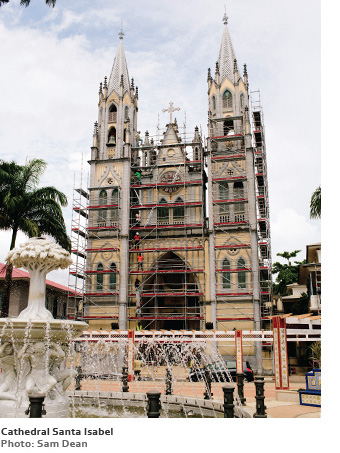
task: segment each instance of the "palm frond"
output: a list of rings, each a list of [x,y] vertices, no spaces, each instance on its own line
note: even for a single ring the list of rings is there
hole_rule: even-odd
[[[310,205],[310,217],[314,219],[321,218],[321,186],[319,186],[314,192],[312,195]]]

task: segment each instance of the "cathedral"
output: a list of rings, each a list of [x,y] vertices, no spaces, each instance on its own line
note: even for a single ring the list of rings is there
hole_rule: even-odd
[[[208,127],[206,140],[197,126],[193,131],[180,132],[174,113],[178,109],[171,101],[166,111],[170,117],[163,132],[152,137],[147,130],[142,136],[138,130],[138,88],[130,77],[124,51],[123,32],[119,32],[119,43],[109,79],[105,77],[99,88],[98,119],[95,123],[90,161],[90,175],[88,187],[75,189],[72,225],[72,251],[76,259],[70,270],[70,289],[78,293],[78,302],[68,306],[68,318],[82,318],[89,323],[91,329],[202,330],[206,329],[229,330],[260,330],[271,305],[271,266],[269,213],[265,142],[262,109],[258,101],[253,101],[249,86],[246,64],[240,72],[228,28],[228,17],[224,15],[222,37],[218,59],[213,70],[209,69],[207,79],[209,108],[207,121]]]

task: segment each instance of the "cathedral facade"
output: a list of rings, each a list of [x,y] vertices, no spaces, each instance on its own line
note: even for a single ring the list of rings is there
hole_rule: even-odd
[[[74,203],[74,217],[72,221],[72,249],[76,261],[70,272],[75,279],[74,288],[79,290],[79,303],[69,307],[69,317],[81,317],[89,322],[91,329],[203,330],[209,328],[220,330],[247,329],[260,330],[271,301],[271,270],[269,213],[265,142],[261,107],[251,103],[246,65],[240,73],[228,30],[227,19],[224,15],[224,27],[219,55],[214,71],[208,70],[208,137],[205,141],[197,126],[191,133],[180,133],[174,113],[177,109],[171,102],[166,110],[171,117],[161,136],[150,136],[147,131],[142,138],[138,130],[138,89],[130,79],[123,44],[123,32],[119,34],[119,44],[109,79],[105,78],[99,89],[98,120],[95,124],[91,154],[89,188],[76,190],[79,196]]]

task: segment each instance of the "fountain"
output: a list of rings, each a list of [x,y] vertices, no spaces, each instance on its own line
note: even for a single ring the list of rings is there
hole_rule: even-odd
[[[86,332],[88,324],[78,321],[56,320],[45,307],[45,294],[46,274],[54,269],[68,267],[72,261],[69,254],[59,246],[47,239],[33,238],[9,253],[7,261],[17,267],[22,267],[30,271],[30,284],[28,306],[15,318],[0,318],[0,366],[2,370],[0,377],[0,417],[26,417],[30,399],[44,397],[44,417],[146,417],[148,413],[147,394],[160,393],[161,417],[223,417],[223,386],[233,380],[215,344],[207,340],[208,334],[198,332],[195,340],[190,340],[192,332],[166,331],[158,332],[108,331]],[[251,417],[236,393],[234,413],[238,417]],[[195,382],[189,377],[192,370],[200,367],[206,367],[201,381]],[[133,360],[143,363],[142,370],[133,378]],[[213,372],[215,365],[221,371],[217,379]],[[78,382],[74,386],[75,376]]]
[[[80,335],[87,327],[87,323],[76,321],[56,320],[45,307],[46,276],[48,272],[60,268],[67,268],[72,262],[70,254],[61,247],[53,242],[43,238],[32,238],[19,247],[14,249],[8,254],[7,261],[17,267],[22,267],[28,270],[30,274],[30,284],[27,308],[22,311],[17,318],[0,318],[0,366],[2,370],[0,377],[0,417],[26,417],[25,412],[29,405],[29,396],[43,396],[47,417],[69,417],[69,400],[66,390],[77,373],[74,367],[66,368],[65,364],[68,358],[74,355],[72,340]]]

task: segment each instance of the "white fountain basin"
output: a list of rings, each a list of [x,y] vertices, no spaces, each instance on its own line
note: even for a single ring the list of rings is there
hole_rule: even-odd
[[[80,321],[49,319],[35,319],[13,318],[0,318],[0,338],[1,342],[14,340],[23,341],[29,335],[30,339],[43,341],[46,333],[50,341],[63,342],[67,342],[81,335],[82,332],[88,328],[88,324]]]

